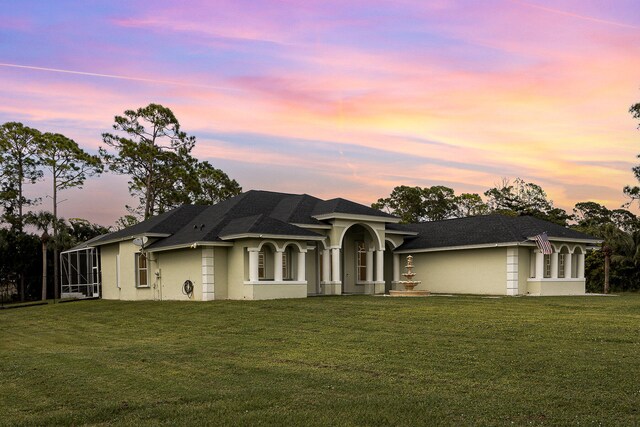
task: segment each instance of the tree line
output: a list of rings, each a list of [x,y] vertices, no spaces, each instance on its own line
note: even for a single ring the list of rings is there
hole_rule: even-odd
[[[629,201],[619,208],[611,209],[596,202],[590,201],[576,203],[571,213],[555,206],[541,186],[516,177],[513,182],[504,178],[501,183],[483,193],[484,197],[476,193],[462,193],[457,196],[452,188],[441,186],[424,187],[396,186],[388,197],[379,199],[371,207],[396,215],[405,223],[442,220],[495,213],[504,215],[517,216],[527,215],[539,218],[595,236],[604,241],[599,250],[589,252],[585,260],[585,272],[587,291],[593,292],[626,291],[640,291],[640,218],[627,209],[634,203],[640,204],[640,186],[627,185],[622,189]],[[629,108],[634,119],[640,119],[640,102]],[[640,164],[632,168],[635,177],[640,183]]]
[[[103,144],[97,154],[91,154],[82,149],[75,141],[61,134],[41,131],[17,122],[5,122],[0,129],[0,299],[6,297],[10,287],[15,287],[20,300],[52,297],[59,298],[58,271],[59,253],[91,238],[110,231],[110,227],[104,227],[79,218],[66,220],[58,216],[59,194],[64,190],[82,187],[87,178],[109,172],[129,176],[128,187],[130,193],[138,203],[133,206],[125,206],[127,213],[116,222],[116,228],[123,228],[183,204],[213,204],[241,193],[239,183],[206,161],[200,161],[191,154],[197,139],[182,131],[178,120],[170,109],[158,104],[150,104],[135,110],[126,110],[123,115],[115,116],[112,132],[102,133]],[[33,193],[25,189],[46,177],[51,183],[49,194],[38,197],[26,196]],[[51,210],[30,210],[42,204],[45,197],[51,197]],[[48,286],[47,276],[52,277],[53,287]]]
[[[183,204],[213,204],[239,194],[242,190],[238,183],[206,161],[200,161],[191,154],[197,140],[182,131],[178,120],[170,109],[158,104],[150,104],[115,117],[112,131],[101,134],[103,143],[97,155],[86,153],[75,141],[61,134],[40,131],[16,122],[7,122],[0,127],[0,300],[4,297],[1,291],[11,285],[17,287],[20,300],[58,296],[58,253],[93,237],[108,232],[109,228],[78,218],[66,220],[58,216],[58,195],[64,190],[82,187],[87,178],[108,172],[129,176],[128,188],[138,205],[125,206],[127,213],[116,222],[116,228],[123,228]],[[475,193],[456,194],[453,189],[443,186],[421,187],[397,186],[388,197],[379,199],[372,207],[395,214],[405,222],[418,222],[496,213],[506,215],[530,215],[591,234],[605,240],[600,250],[590,252],[585,260],[588,291],[640,290],[640,219],[627,209],[632,203],[640,202],[640,186],[625,186],[623,191],[630,201],[623,207],[612,209],[591,201],[577,203],[570,214],[555,206],[539,185],[518,178],[511,182],[507,180],[484,192],[485,198]],[[24,188],[46,178],[50,179],[51,210],[30,211],[43,202],[43,197],[28,198]],[[640,119],[640,103],[631,106],[630,112],[635,119]],[[632,169],[636,179],[640,182],[640,164]],[[46,276],[53,277],[54,287],[47,286]]]

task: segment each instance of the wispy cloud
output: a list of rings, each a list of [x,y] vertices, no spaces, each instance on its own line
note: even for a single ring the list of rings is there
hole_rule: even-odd
[[[237,89],[226,87],[215,86],[188,82],[162,80],[150,78],[120,75],[108,74],[73,70],[44,67],[16,64],[0,63],[0,67],[5,67],[30,70],[48,72],[68,74],[83,76],[114,79],[133,81],[157,84],[162,85],[180,86],[196,88],[217,90],[226,91],[236,91]]]
[[[611,25],[624,28],[640,30],[640,26],[609,20],[599,18],[570,12],[563,10],[544,6],[519,0],[506,0],[506,1],[517,4],[555,14],[577,19],[599,24]]]
[[[199,0],[179,5],[167,0],[103,4],[98,8],[77,0],[63,0],[55,6],[30,9],[18,2],[3,18],[2,36],[11,41],[0,45],[0,120],[19,120],[44,130],[62,131],[93,151],[101,142],[100,134],[111,127],[114,115],[155,101],[174,110],[184,130],[198,137],[196,155],[211,160],[248,188],[315,193],[322,197],[344,196],[367,204],[387,194],[396,185],[453,185],[457,191],[483,192],[504,177],[520,177],[542,184],[556,202],[567,209],[590,193],[615,207],[624,200],[620,189],[634,180],[629,168],[637,153],[638,134],[627,107],[638,100],[640,53],[636,31],[640,26],[634,1],[610,2],[606,11],[595,3],[563,2],[563,6],[544,0],[489,0],[481,2],[363,1],[344,2],[336,0],[297,2]],[[106,174],[98,182],[111,185],[126,196],[126,184]],[[102,192],[92,203],[99,206],[105,198]]]

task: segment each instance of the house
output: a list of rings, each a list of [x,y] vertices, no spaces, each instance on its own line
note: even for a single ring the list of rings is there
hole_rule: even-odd
[[[397,217],[342,198],[323,200],[312,196],[262,191],[250,191],[212,206],[185,205],[127,228],[104,235],[62,254],[69,277],[66,282],[82,282],[83,270],[92,281],[86,292],[107,299],[140,300],[190,300],[301,298],[313,295],[364,294],[384,294],[398,286],[406,256],[413,255],[417,280],[421,280],[420,288],[437,293],[461,293],[503,295],[565,295],[585,293],[584,259],[587,248],[600,242],[593,237],[535,218],[491,215],[414,224],[400,224]],[[549,237],[554,252],[545,256],[531,238],[545,232]]]

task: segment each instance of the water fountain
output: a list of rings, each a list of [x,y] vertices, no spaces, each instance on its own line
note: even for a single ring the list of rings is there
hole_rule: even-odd
[[[413,262],[413,258],[410,254],[407,258],[406,272],[401,274],[407,279],[396,282],[403,285],[404,290],[390,290],[389,292],[391,296],[427,296],[431,293],[427,290],[415,290],[414,288],[422,282],[413,280],[413,279],[416,274],[413,270],[414,267]]]

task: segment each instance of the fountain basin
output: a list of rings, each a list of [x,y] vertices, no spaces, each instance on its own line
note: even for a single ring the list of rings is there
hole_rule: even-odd
[[[393,297],[425,297],[430,295],[430,292],[427,290],[390,290],[389,295]]]

